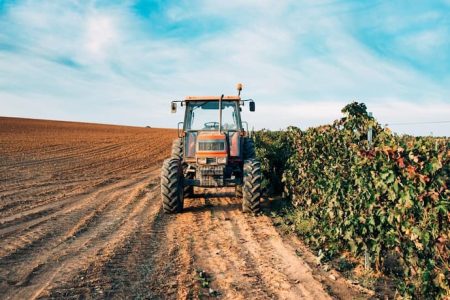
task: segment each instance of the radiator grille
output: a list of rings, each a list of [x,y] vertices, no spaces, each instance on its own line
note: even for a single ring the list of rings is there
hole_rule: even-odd
[[[224,184],[224,170],[225,170],[223,166],[207,166],[203,167],[199,167],[199,173],[200,185],[203,186],[208,186],[212,187],[217,186],[223,186]]]
[[[198,144],[198,150],[201,151],[224,151],[225,149],[225,142],[223,141],[200,141]]]

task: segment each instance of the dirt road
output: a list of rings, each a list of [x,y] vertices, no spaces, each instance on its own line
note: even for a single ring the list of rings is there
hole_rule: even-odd
[[[169,153],[171,143],[176,134],[174,130],[114,126],[4,118],[0,118],[0,298],[10,299],[59,298],[130,298],[183,299],[216,297],[230,299],[331,299],[308,265],[298,257],[292,244],[286,243],[266,216],[249,216],[241,213],[239,200],[233,197],[231,190],[197,190],[198,197],[185,200],[186,211],[182,214],[170,216],[162,215],[160,203],[159,176],[161,162]]]

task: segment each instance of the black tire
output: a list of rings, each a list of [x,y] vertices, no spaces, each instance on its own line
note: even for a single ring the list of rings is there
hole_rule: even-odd
[[[172,157],[164,161],[161,172],[161,194],[163,209],[164,213],[177,213],[182,211],[183,207],[184,198],[183,191],[183,180],[181,163],[179,159]]]
[[[238,198],[242,198],[243,196],[243,189],[242,185],[236,185],[235,188],[235,197]]]
[[[243,152],[244,159],[252,159],[256,157],[254,142],[252,138],[248,137],[244,138],[244,154]]]
[[[249,159],[244,161],[244,176],[243,180],[244,182],[243,191],[242,206],[243,212],[248,212],[256,214],[260,211],[261,184],[261,171],[260,162],[255,159]]]
[[[180,161],[183,157],[183,139],[179,138],[173,141],[171,153],[171,157],[175,157],[180,159]]]

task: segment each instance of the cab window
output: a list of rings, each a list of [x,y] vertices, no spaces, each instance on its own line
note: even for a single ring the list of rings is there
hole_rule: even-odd
[[[207,130],[214,131],[219,130],[219,101],[193,101],[187,103],[187,109],[186,130]],[[222,101],[222,130],[228,131],[229,130],[239,130],[238,126],[239,122],[238,117],[238,104],[234,101]]]

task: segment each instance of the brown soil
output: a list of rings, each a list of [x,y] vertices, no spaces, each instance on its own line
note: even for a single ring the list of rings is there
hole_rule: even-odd
[[[320,299],[366,297],[339,280],[331,287],[296,253],[298,241],[284,238],[276,231],[269,217],[244,215],[240,210],[240,202],[229,189],[197,190],[198,197],[185,200],[185,212],[171,216],[161,214],[159,189],[159,169],[163,159],[169,155],[171,142],[176,136],[176,130],[117,126],[8,118],[0,118],[0,298],[11,299],[58,298],[135,298],[180,299],[217,297],[227,299]],[[327,291],[340,290],[330,296]]]

